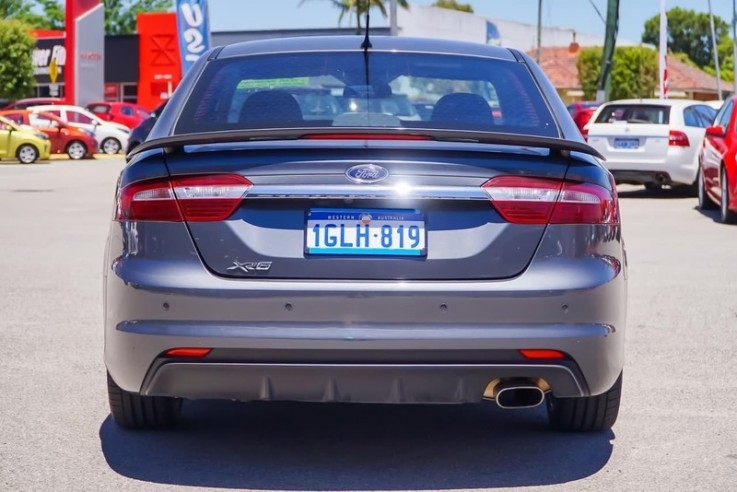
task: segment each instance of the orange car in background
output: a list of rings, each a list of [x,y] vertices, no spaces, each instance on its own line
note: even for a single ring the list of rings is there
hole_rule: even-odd
[[[57,117],[48,113],[23,110],[11,110],[7,111],[0,111],[0,115],[20,125],[31,126],[48,136],[51,144],[51,153],[66,153],[70,159],[77,160],[90,156],[97,151],[98,144],[94,136],[86,130],[69,125]]]

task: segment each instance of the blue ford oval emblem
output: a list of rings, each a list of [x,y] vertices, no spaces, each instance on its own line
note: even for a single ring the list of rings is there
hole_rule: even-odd
[[[346,177],[351,181],[358,183],[373,183],[381,181],[389,177],[389,171],[383,167],[372,164],[362,164],[349,168],[345,173]]]

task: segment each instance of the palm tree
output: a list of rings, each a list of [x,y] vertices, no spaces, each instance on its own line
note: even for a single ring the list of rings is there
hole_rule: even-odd
[[[361,21],[361,16],[365,14],[371,8],[378,8],[384,18],[387,18],[387,4],[391,0],[328,0],[332,5],[340,10],[339,19],[339,23],[343,21],[344,16],[349,13],[355,15],[356,23],[356,34],[361,34],[362,30]],[[405,9],[409,8],[408,0],[397,0],[398,5]],[[301,0],[299,5],[301,6],[306,0]]]

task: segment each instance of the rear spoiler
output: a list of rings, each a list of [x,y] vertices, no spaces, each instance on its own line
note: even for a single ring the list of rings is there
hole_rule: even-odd
[[[238,130],[183,134],[153,139],[145,142],[134,148],[128,156],[128,158],[145,151],[155,149],[163,149],[168,153],[174,153],[189,145],[200,145],[254,141],[285,140],[296,140],[313,137],[350,134],[357,139],[364,134],[368,139],[386,135],[388,139],[401,139],[404,135],[409,139],[427,139],[442,142],[474,143],[539,148],[545,148],[558,152],[567,152],[574,151],[605,159],[599,152],[586,143],[558,138],[518,134],[455,130],[374,127],[376,128],[356,127],[303,127],[299,128],[277,128]]]

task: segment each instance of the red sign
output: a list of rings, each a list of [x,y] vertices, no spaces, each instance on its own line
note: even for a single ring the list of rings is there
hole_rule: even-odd
[[[182,78],[177,37],[176,14],[172,13],[149,13],[139,14],[137,26],[139,35],[139,70],[138,103],[148,109],[152,109],[169,97]]]

